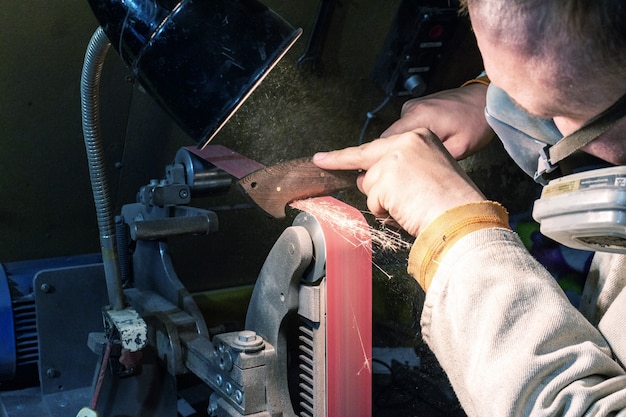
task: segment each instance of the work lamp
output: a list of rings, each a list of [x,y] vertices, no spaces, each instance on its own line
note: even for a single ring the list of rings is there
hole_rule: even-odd
[[[183,130],[202,148],[208,143],[298,37],[301,31],[295,29],[265,5],[252,0],[90,0],[88,1],[101,27],[114,48],[142,86],[171,116]]]

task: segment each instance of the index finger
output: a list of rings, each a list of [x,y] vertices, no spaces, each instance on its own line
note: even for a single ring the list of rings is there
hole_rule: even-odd
[[[313,157],[313,162],[322,169],[335,170],[367,170],[384,155],[385,148],[382,145],[383,139],[378,139],[370,142],[357,147],[351,147],[339,150],[324,152],[318,152]]]

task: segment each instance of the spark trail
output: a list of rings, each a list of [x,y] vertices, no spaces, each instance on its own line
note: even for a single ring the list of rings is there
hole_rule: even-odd
[[[363,236],[371,237],[372,244],[383,251],[391,251],[395,252],[410,249],[411,243],[403,239],[400,233],[390,229],[380,222],[379,229],[371,226],[363,226],[362,223],[352,219],[337,206],[326,202],[313,199],[306,199],[293,202],[291,206],[295,208],[308,213],[319,219],[332,224],[342,235],[346,234],[352,236],[356,241],[365,244],[369,242]]]

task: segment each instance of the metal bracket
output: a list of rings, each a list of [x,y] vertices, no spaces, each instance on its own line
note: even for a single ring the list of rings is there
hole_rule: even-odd
[[[547,185],[549,179],[547,175],[557,170],[559,167],[558,163],[553,165],[550,160],[550,151],[551,145],[546,145],[540,150],[539,155],[538,162],[538,166],[537,170],[534,175],[534,181],[542,185]]]
[[[287,357],[288,348],[284,327],[287,316],[291,313],[295,314],[298,307],[298,290],[301,278],[311,262],[313,255],[313,247],[310,235],[304,227],[298,226],[292,226],[287,228],[279,238],[269,254],[263,266],[253,292],[247,315],[245,328],[256,332],[274,347],[275,353],[267,358],[268,367],[266,380],[267,406],[271,416],[281,414],[286,417],[294,417],[295,413],[292,406],[288,386]]]

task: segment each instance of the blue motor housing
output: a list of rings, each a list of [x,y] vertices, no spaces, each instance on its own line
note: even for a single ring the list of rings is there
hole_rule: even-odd
[[[34,385],[38,384],[38,375],[39,345],[36,324],[35,292],[33,290],[33,281],[36,274],[43,270],[92,264],[101,262],[101,254],[82,255],[36,260],[15,262],[0,264],[0,384],[17,381],[21,384]]]

